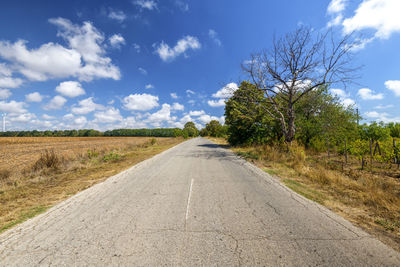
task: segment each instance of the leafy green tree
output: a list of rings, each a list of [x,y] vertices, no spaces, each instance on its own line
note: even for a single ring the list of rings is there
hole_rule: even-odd
[[[390,123],[386,126],[390,129],[390,135],[395,138],[400,138],[400,123]]]
[[[184,126],[184,128],[196,128],[195,123],[191,121],[187,122]]]
[[[263,143],[274,138],[278,137],[280,131],[278,130],[276,122],[267,113],[268,106],[265,100],[263,92],[259,90],[251,83],[247,81],[243,81],[240,85],[238,90],[234,92],[232,97],[226,102],[225,113],[228,136],[228,143],[235,145],[242,144]]]
[[[373,121],[370,125],[364,124],[360,127],[360,131],[361,137],[365,140],[371,140],[374,142],[387,140],[390,136],[390,130],[387,126],[386,128],[383,122],[379,123]]]
[[[224,134],[224,130],[223,126],[218,122],[220,121],[215,120],[211,120],[210,122],[206,124],[206,127],[205,127],[209,135],[209,136],[216,137],[222,137]]]
[[[208,132],[206,128],[204,128],[200,130],[199,135],[203,137],[205,136],[209,136]]]
[[[299,100],[295,107],[296,117],[296,123],[297,127],[296,132],[296,139],[308,147],[312,146],[316,148],[315,144],[317,144],[325,143],[324,150],[328,144],[333,144],[338,145],[344,143],[345,138],[353,140],[358,138],[356,118],[356,113],[352,107],[346,107],[341,104],[338,98],[331,95],[328,91],[326,86],[321,86]]]
[[[194,122],[189,121],[191,122],[187,122],[184,126],[184,129],[182,130],[187,131],[188,136],[191,137],[195,137],[199,135],[199,132],[194,123]]]

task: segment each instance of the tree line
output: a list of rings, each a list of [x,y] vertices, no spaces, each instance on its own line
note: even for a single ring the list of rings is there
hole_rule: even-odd
[[[154,129],[118,129],[106,131],[104,132],[96,130],[91,129],[71,130],[56,130],[52,131],[48,130],[44,131],[39,131],[35,130],[31,131],[14,131],[0,132],[0,137],[98,137],[102,136],[127,137],[173,137],[184,136],[183,130],[178,128],[158,128]]]
[[[221,137],[226,135],[227,131],[227,126],[221,125],[218,121],[214,120],[206,124],[206,127],[200,130],[197,129],[194,122],[188,122],[185,124],[183,129],[177,128],[165,128],[145,129],[147,128],[139,129],[117,129],[105,131],[104,132],[92,129],[68,130],[57,130],[49,131],[51,130],[40,131],[36,130],[28,131],[14,131],[0,132],[0,137],[98,137],[102,136],[109,137],[183,137],[185,138],[201,136],[208,136]]]

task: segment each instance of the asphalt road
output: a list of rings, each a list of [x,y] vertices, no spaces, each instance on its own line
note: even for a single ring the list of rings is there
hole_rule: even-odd
[[[265,173],[226,150],[201,137],[183,143],[133,167],[128,170],[82,192],[42,214],[1,235],[0,240],[0,266],[62,265],[69,266],[96,265],[151,266],[169,265],[192,266],[196,265],[249,266],[261,265],[266,266],[314,266],[318,265],[335,266],[400,266],[400,254],[328,210],[296,194]]]

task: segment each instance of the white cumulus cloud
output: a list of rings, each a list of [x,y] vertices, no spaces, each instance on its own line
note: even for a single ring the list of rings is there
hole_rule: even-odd
[[[79,101],[78,105],[74,105],[71,110],[74,114],[87,114],[96,110],[100,110],[104,109],[104,106],[96,103],[93,101],[93,97],[89,97],[89,98]]]
[[[87,118],[84,116],[80,116],[75,118],[74,118],[73,122],[75,127],[78,128],[82,128],[87,122]]]
[[[179,40],[178,40],[175,46],[171,48],[170,46],[163,41],[158,45],[155,45],[155,53],[158,54],[161,59],[166,62],[168,61],[172,61],[173,60],[180,55],[185,53],[189,49],[193,50],[197,50],[201,48],[201,45],[197,37],[190,36],[186,36]]]
[[[6,77],[1,77],[0,75],[0,87],[7,88],[16,88],[20,86],[23,82],[22,79],[18,78]],[[0,44],[1,46],[1,42]]]
[[[184,105],[180,104],[176,102],[174,103],[173,104],[172,109],[181,111],[184,110]]]
[[[95,117],[94,122],[97,123],[112,123],[117,121],[121,121],[123,118],[120,113],[119,109],[117,109],[113,107],[111,107],[104,111],[98,112],[95,113],[94,116]]]
[[[122,11],[118,10],[111,10],[109,14],[108,15],[109,18],[112,19],[116,20],[121,23],[122,22],[127,19],[127,18],[126,14]]]
[[[152,125],[156,127],[159,127],[161,122],[166,121],[170,121],[174,119],[171,116],[171,106],[168,104],[163,104],[161,109],[154,113],[150,114],[150,115],[147,119],[148,122]]]
[[[233,96],[233,94],[237,89],[238,91],[238,85],[235,83],[229,83],[212,95],[213,98],[218,98],[218,100],[208,100],[207,102],[209,106],[214,107],[220,107],[225,105],[225,100]]]
[[[0,102],[0,112],[17,113],[24,113],[28,111],[24,108],[26,104],[23,102],[18,102],[13,100],[9,102],[1,101]]]
[[[13,73],[10,67],[4,63],[0,63],[0,88],[16,88],[20,86],[23,82],[22,79],[18,78],[13,78],[12,75]],[[1,46],[1,41],[0,44]],[[0,52],[1,54],[1,50]]]
[[[44,97],[38,92],[35,92],[25,95],[25,98],[27,102],[40,102],[42,101]]]
[[[347,107],[351,106],[356,105],[355,101],[354,100],[350,98],[350,94],[341,89],[338,89],[334,88],[329,90],[331,94],[339,98],[343,106]]]
[[[364,100],[380,100],[384,98],[384,95],[381,93],[376,93],[375,95],[375,92],[368,88],[363,88],[358,90],[358,95]]]
[[[63,97],[58,95],[56,95],[45,105],[44,109],[49,110],[57,110],[62,108],[67,101],[68,100]]]
[[[123,101],[124,108],[128,110],[133,110],[144,111],[152,109],[158,106],[159,106],[158,100],[159,100],[158,96],[154,96],[149,94],[132,94],[124,98]]]
[[[0,57],[10,62],[13,68],[29,79],[35,81],[44,81],[54,78],[59,78],[76,77],[81,80],[86,81],[90,81],[96,78],[111,78],[116,80],[120,79],[120,73],[119,68],[112,64],[110,58],[105,56],[106,52],[103,45],[104,37],[90,22],[85,22],[81,25],[73,24],[70,20],[62,18],[53,18],[48,21],[59,28],[57,36],[63,38],[67,43],[69,47],[65,47],[59,44],[51,42],[41,45],[40,47],[31,49],[27,47],[27,41],[19,40],[14,43],[7,41],[0,41]],[[17,79],[14,83],[15,87],[23,81]],[[5,82],[10,82],[8,78]]]
[[[225,106],[225,101],[224,99],[220,99],[218,100],[208,100],[207,102],[209,106],[214,107],[218,107]]]
[[[400,31],[400,18],[398,14],[400,7],[400,1],[396,0],[363,0],[355,11],[355,13],[353,17],[348,18],[343,21],[344,31],[346,33],[350,33],[354,31],[358,31],[366,29],[371,29],[376,30],[375,37],[385,39],[389,38],[393,33]]]
[[[189,115],[194,117],[204,115],[205,113],[205,111],[203,110],[199,110],[201,111],[191,111],[190,110]]]
[[[22,113],[24,114],[19,114],[10,118],[10,121],[14,122],[25,123],[30,122],[37,117],[35,116],[37,115],[30,113]]]
[[[152,10],[157,9],[157,3],[153,0],[137,0],[133,2],[133,3],[143,9],[145,9]]]
[[[42,117],[43,119],[47,120],[51,120],[56,118],[57,117],[53,116],[47,114],[43,114]]]
[[[227,99],[225,98],[230,98],[237,89],[238,91],[238,85],[235,83],[229,83],[226,85],[214,94],[213,93],[212,97],[217,98],[222,98]]]
[[[327,11],[327,13],[331,16],[331,20],[328,22],[327,26],[329,27],[336,26],[341,24],[343,20],[343,13],[346,7],[348,0],[332,0],[328,6]]]
[[[386,88],[392,91],[395,95],[396,96],[400,96],[400,80],[389,80],[385,82],[385,84]]]
[[[72,98],[82,95],[83,95],[86,93],[79,82],[75,81],[64,81],[66,82],[62,82],[56,87],[55,91],[56,91],[62,95],[65,96]]]
[[[344,11],[345,8],[348,0],[333,0],[329,3],[327,11],[330,14],[340,13],[340,12]]]
[[[220,122],[222,124],[224,124],[225,120],[224,116],[219,117],[213,116],[207,115],[209,114],[204,114],[199,117],[199,121],[203,124],[207,124],[208,123],[212,120],[216,120]]]
[[[10,90],[6,89],[0,89],[0,99],[5,99],[9,98],[12,94]]]
[[[382,122],[387,123],[391,122],[400,123],[400,118],[398,115],[397,117],[391,116],[388,113],[384,112],[381,113],[376,111],[368,111],[370,112],[365,112],[364,115],[374,121]]]
[[[120,34],[116,34],[112,35],[109,39],[110,45],[115,48],[120,48],[121,46],[121,45],[125,44],[125,40],[123,36]]]

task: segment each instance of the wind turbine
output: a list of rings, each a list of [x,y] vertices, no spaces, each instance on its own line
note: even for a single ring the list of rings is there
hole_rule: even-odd
[[[2,131],[5,132],[6,130],[6,115],[8,114],[4,113],[2,115]]]

